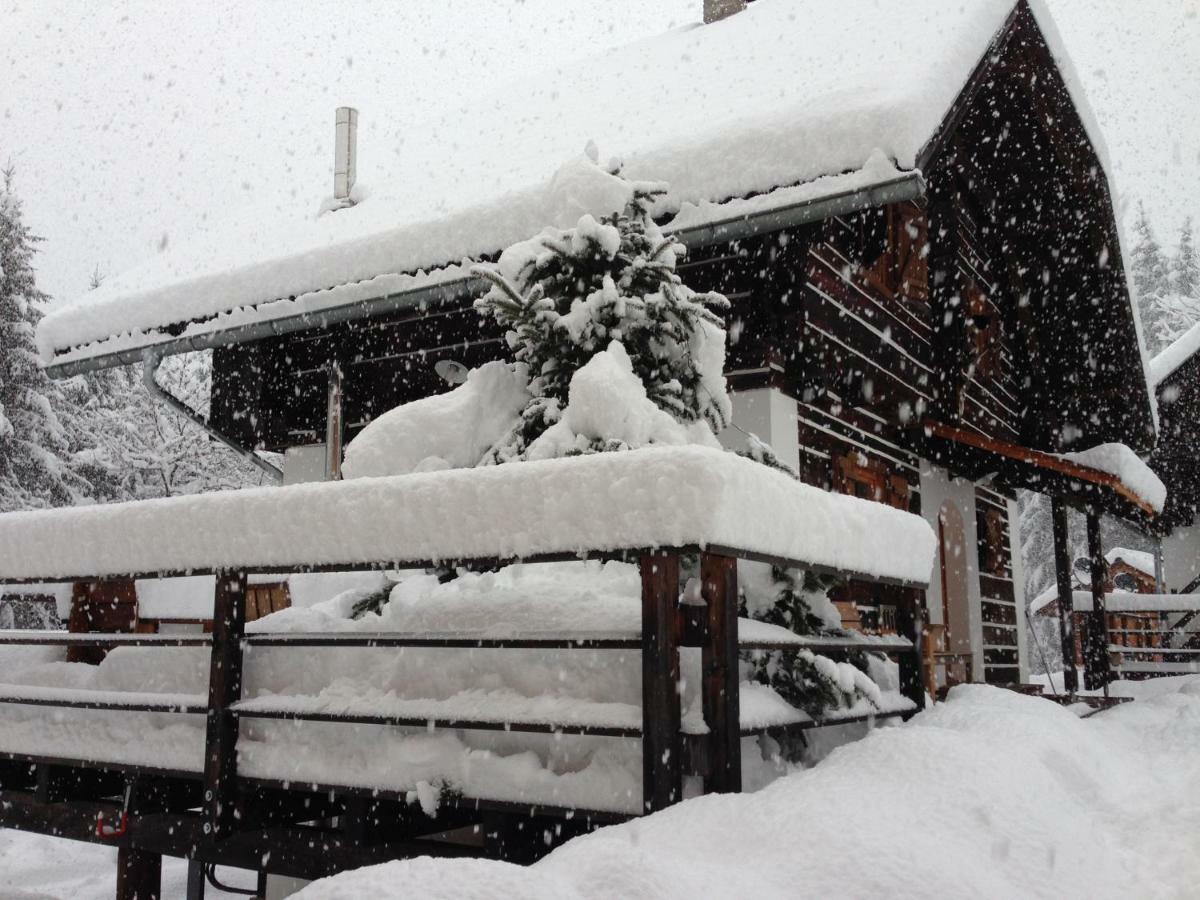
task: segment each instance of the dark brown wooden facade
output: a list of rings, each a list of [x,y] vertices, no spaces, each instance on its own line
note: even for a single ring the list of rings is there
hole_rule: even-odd
[[[925,197],[693,250],[680,273],[697,290],[718,290],[729,296],[727,372],[733,391],[774,386],[797,401],[802,478],[824,488],[858,494],[920,513],[922,460],[976,482],[997,471],[991,454],[930,437],[929,422],[971,435],[982,445],[1055,452],[1115,440],[1143,450],[1153,441],[1153,426],[1104,170],[1029,10],[1020,4],[919,162],[928,186]],[[215,424],[247,445],[277,450],[324,440],[326,374],[334,363],[345,373],[346,438],[390,407],[445,389],[432,368],[442,358],[472,366],[507,354],[502,335],[464,300],[215,351],[212,407]],[[975,513],[983,629],[983,672],[990,682],[1017,681],[1020,588],[1014,584],[1007,502],[1016,486],[1060,492],[1069,503],[1079,499],[1028,465],[977,487]],[[909,602],[876,586],[872,596],[841,597],[848,624],[881,627],[881,612]]]

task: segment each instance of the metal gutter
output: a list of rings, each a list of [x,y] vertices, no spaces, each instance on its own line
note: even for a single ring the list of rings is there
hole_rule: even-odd
[[[313,313],[304,313],[185,337],[169,338],[152,345],[122,350],[89,358],[48,365],[45,370],[53,378],[63,378],[95,370],[138,363],[149,353],[160,359],[165,356],[216,348],[352,321],[372,318],[429,304],[459,301],[482,295],[488,286],[484,280],[470,275],[458,279],[373,298]],[[926,182],[919,171],[909,171],[889,180],[869,186],[816,197],[777,208],[743,215],[676,231],[665,229],[691,249],[747,238],[888,204],[917,199],[926,195]]]
[[[222,432],[209,424],[207,420],[183,401],[162,387],[156,380],[156,374],[164,355],[156,350],[146,351],[142,359],[143,382],[152,397],[167,405],[191,421],[224,445],[277,481],[282,481],[283,471],[262,458],[252,450],[244,447]]]

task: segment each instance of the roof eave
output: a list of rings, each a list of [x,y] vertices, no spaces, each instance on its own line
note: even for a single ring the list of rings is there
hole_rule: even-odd
[[[149,353],[159,357],[229,346],[350,321],[368,319],[429,304],[456,302],[483,294],[487,283],[472,275],[325,309],[226,327],[175,337],[87,357],[49,363],[45,368],[51,378],[64,378],[93,371],[142,362]],[[743,239],[890,204],[918,199],[925,195],[927,185],[921,172],[915,169],[870,185],[838,191],[775,208],[672,231],[669,226],[665,228],[690,249]]]

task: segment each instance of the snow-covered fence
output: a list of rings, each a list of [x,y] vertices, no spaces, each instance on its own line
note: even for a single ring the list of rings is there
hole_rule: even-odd
[[[1113,673],[1122,680],[1134,680],[1200,672],[1200,594],[1165,594],[1113,592],[1103,596],[1103,613],[1110,618],[1108,651]],[[1074,615],[1088,614],[1095,610],[1095,600],[1090,592],[1074,591],[1071,596]],[[1117,616],[1136,623],[1136,627],[1115,627],[1110,623]]]
[[[932,563],[933,535],[923,519],[877,504],[816,490],[755,462],[703,448],[671,448],[585,456],[537,463],[262,490],[115,506],[0,516],[0,580],[141,577],[181,572],[216,574],[212,636],[5,634],[0,644],[59,643],[208,648],[208,696],[0,685],[0,703],[82,709],[116,717],[134,713],[205,715],[203,757],[163,753],[153,762],[114,759],[99,745],[51,753],[37,747],[39,723],[0,732],[0,749],[12,759],[133,771],[131,778],[181,778],[203,786],[201,812],[174,811],[169,837],[159,821],[132,819],[128,845],[241,865],[245,849],[234,837],[259,822],[264,797],[325,797],[332,814],[354,818],[353,798],[425,807],[430,785],[423,779],[338,771],[341,751],[363,725],[435,732],[466,730],[641,740],[641,797],[608,796],[594,789],[581,801],[527,776],[519,791],[503,780],[521,773],[479,763],[474,774],[446,782],[441,818],[410,814],[415,836],[443,831],[454,815],[555,813],[579,823],[656,810],[682,799],[687,775],[706,791],[741,790],[743,736],[827,725],[748,689],[739,681],[738,654],[745,650],[806,649],[829,655],[870,649],[898,657],[903,694],[879,706],[844,711],[838,722],[910,713],[924,700],[913,610],[901,612],[899,638],[813,638],[738,618],[738,560],[840,572],[866,580],[923,587]],[[516,559],[529,564],[590,557],[637,562],[642,590],[638,630],[557,632],[245,633],[244,611],[249,572],[314,569],[423,568],[435,563],[482,570]],[[598,702],[548,706],[395,699],[334,709],[301,696],[242,697],[246,651],[307,655],[316,647],[512,651],[621,651],[641,654],[641,708]],[[328,781],[273,768],[238,746],[249,721],[349,725],[329,749]],[[24,796],[29,766],[6,769],[0,825],[16,822],[75,837],[95,836],[77,822],[67,829],[33,793]],[[305,834],[273,844],[271,870],[306,876],[362,862],[349,846],[328,859],[312,859]],[[684,718],[681,708],[682,656],[697,651],[701,663],[699,716]],[[698,559],[698,589],[684,601],[684,561]],[[395,853],[438,852],[438,844],[424,840]],[[305,732],[287,737],[296,752],[303,750]],[[109,822],[122,810],[108,801]],[[313,818],[307,805],[294,821]]]

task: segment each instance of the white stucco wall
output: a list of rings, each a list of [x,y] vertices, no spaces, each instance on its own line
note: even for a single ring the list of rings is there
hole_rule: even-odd
[[[938,514],[944,502],[949,501],[955,504],[963,518],[966,565],[967,572],[968,628],[973,656],[972,679],[983,680],[982,615],[977,552],[972,552],[977,545],[977,533],[975,517],[975,486],[972,482],[950,477],[945,470],[922,460],[920,472],[920,484],[922,515],[938,534]],[[942,624],[942,590],[940,573],[941,559],[941,547],[927,595],[927,606],[931,623]]]
[[[1200,575],[1200,524],[1174,530],[1162,540],[1163,577],[1166,589],[1170,592],[1179,592]]]
[[[284,455],[282,484],[287,485],[325,480],[326,464],[325,443],[288,447]]]
[[[731,393],[732,420],[735,427],[726,428],[719,437],[723,446],[736,450],[745,450],[747,443],[746,437],[738,428],[755,435],[770,446],[780,461],[794,468],[799,469],[800,451],[797,401],[775,388],[761,388]]]
[[[1030,675],[1029,666],[1029,638],[1027,620],[1027,611],[1025,595],[1025,576],[1021,551],[1020,529],[1018,503],[1014,500],[1008,500],[1007,505],[1014,598],[1016,602],[1018,658],[1019,664],[1019,679],[1021,683],[1028,683]]]

